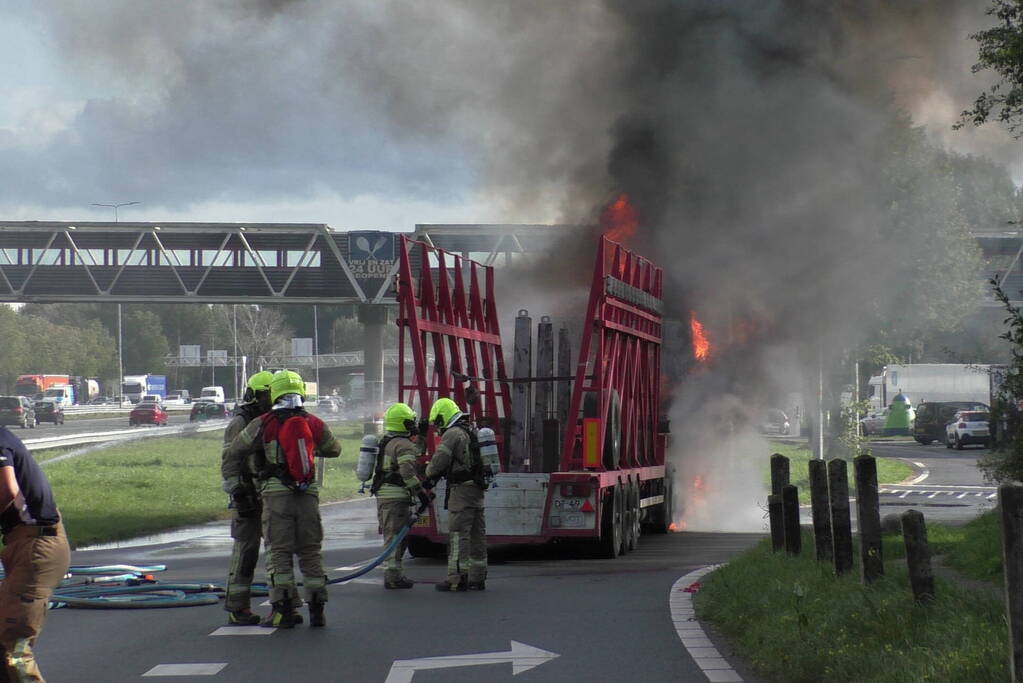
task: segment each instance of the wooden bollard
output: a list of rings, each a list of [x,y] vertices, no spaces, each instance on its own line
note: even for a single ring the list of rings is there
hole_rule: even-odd
[[[828,508],[828,491],[827,468],[826,462],[821,459],[809,460],[809,478],[811,490],[811,504],[816,556],[817,562],[831,562],[833,558],[833,543],[830,514]]]
[[[778,453],[774,453],[770,458],[771,488],[772,495],[782,495],[782,488],[790,483],[790,463],[789,458]]]
[[[791,485],[785,485],[782,490],[783,517],[785,549],[788,555],[798,556],[801,552],[801,537],[798,495],[798,487]]]
[[[846,461],[840,458],[834,458],[828,462],[829,495],[831,523],[834,542],[833,560],[836,575],[842,575],[853,568],[853,556],[847,468]]]
[[[854,459],[854,467],[857,490],[857,506],[861,556],[862,578],[864,583],[870,584],[882,577],[884,573],[881,538],[881,523],[880,518],[876,459],[868,454],[861,454]]]
[[[785,543],[784,541],[785,535],[784,531],[783,508],[782,495],[771,495],[768,498],[768,507],[770,526],[772,550],[776,552],[784,548]]]
[[[908,510],[901,515],[902,529],[907,560],[907,564],[911,586],[914,598],[918,602],[926,602],[933,599],[935,594],[933,573],[931,562],[931,554],[928,542],[924,515],[917,510]]]
[[[1003,560],[1007,616],[1008,624],[1011,680],[1015,683],[1023,681],[1023,484],[1006,484],[999,487],[998,491],[1002,538]]]

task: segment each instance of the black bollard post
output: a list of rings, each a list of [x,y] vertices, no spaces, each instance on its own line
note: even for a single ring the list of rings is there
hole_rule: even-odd
[[[833,560],[836,575],[842,575],[853,568],[853,556],[847,468],[846,461],[840,458],[834,458],[828,462],[828,471],[831,523],[834,542]]]
[[[783,517],[783,503],[781,495],[770,495],[768,498],[768,508],[770,524],[772,551],[776,552],[784,548],[785,542],[784,524]]]
[[[872,583],[884,575],[881,538],[881,524],[880,517],[876,459],[868,454],[861,454],[854,459],[854,467],[857,490],[857,505],[861,555],[862,579],[865,584]]]
[[[827,468],[826,462],[821,459],[809,460],[809,478],[811,490],[811,502],[816,556],[817,562],[831,562],[833,558],[833,543],[830,514],[828,508],[828,491]]]
[[[770,458],[771,483],[772,487],[771,491],[772,495],[782,495],[782,488],[790,483],[790,463],[789,458],[778,453],[774,453]]]
[[[798,495],[798,487],[791,485],[785,485],[782,490],[784,536],[785,548],[788,555],[797,556],[801,553],[801,537]]]
[[[1023,484],[1006,484],[999,487],[999,505],[1002,535],[1003,562],[1009,638],[1011,680],[1015,683],[1023,681]]]
[[[931,554],[928,542],[924,515],[917,510],[908,510],[901,515],[902,529],[907,560],[907,564],[910,582],[914,598],[917,602],[927,602],[933,599],[935,594],[933,573],[931,562]]]

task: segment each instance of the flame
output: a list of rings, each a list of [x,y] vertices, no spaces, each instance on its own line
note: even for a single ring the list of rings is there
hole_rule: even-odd
[[[702,362],[709,360],[711,351],[711,345],[702,324],[696,317],[694,313],[690,313],[690,320],[694,357],[697,361]]]
[[[627,195],[623,192],[618,198],[603,209],[600,219],[600,227],[602,232],[609,240],[619,243],[626,243],[634,236],[638,228],[639,220],[637,211],[631,204]]]
[[[671,522],[668,528],[670,532],[676,532],[680,530],[679,526],[675,522]]]
[[[703,480],[701,476],[698,475],[693,478],[693,488],[701,492],[704,488],[704,484]]]

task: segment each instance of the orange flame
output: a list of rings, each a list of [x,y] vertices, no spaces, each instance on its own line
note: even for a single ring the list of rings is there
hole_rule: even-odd
[[[638,228],[639,220],[637,211],[631,204],[627,195],[623,192],[618,198],[603,209],[600,219],[600,227],[602,232],[609,240],[620,243],[626,243],[634,236]]]
[[[671,522],[668,527],[669,531],[674,532],[678,531],[679,529],[678,525],[674,522]]]
[[[696,475],[693,480],[693,488],[699,491],[703,490],[704,484],[702,477],[698,475]]]
[[[691,313],[691,330],[693,345],[693,351],[694,357],[697,361],[702,362],[709,360],[711,351],[711,345],[701,322],[696,318],[695,314]]]

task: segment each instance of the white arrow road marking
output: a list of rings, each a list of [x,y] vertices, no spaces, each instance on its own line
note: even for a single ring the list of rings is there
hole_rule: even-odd
[[[561,655],[514,641],[510,641],[510,651],[500,652],[444,656],[394,661],[387,677],[384,683],[410,683],[417,670],[449,668],[511,662],[514,676],[560,656]]]

